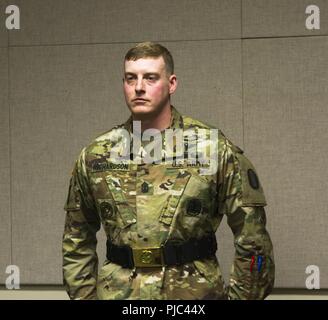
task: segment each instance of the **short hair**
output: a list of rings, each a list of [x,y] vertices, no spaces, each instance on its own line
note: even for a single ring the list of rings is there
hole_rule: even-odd
[[[173,58],[171,54],[168,49],[161,45],[153,42],[148,41],[146,42],[138,43],[137,45],[133,47],[126,53],[124,61],[137,60],[141,58],[143,58],[154,57],[154,58],[162,56],[165,64],[166,72],[170,75],[174,73],[174,63]]]

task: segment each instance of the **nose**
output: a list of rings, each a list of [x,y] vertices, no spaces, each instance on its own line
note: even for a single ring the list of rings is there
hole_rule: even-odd
[[[138,78],[136,82],[135,89],[136,93],[140,92],[144,92],[145,90],[144,86],[144,82],[142,78]]]

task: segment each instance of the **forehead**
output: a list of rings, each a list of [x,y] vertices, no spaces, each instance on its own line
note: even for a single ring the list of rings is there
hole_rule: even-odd
[[[124,65],[125,71],[125,72],[138,73],[146,73],[155,72],[159,73],[165,70],[165,64],[162,56],[161,56],[157,58],[149,57],[151,58],[141,58],[137,60],[133,60],[125,61]]]

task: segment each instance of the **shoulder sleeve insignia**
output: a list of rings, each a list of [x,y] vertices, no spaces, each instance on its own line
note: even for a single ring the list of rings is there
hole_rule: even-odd
[[[250,169],[247,170],[248,179],[249,183],[252,188],[256,190],[259,189],[259,181],[257,175],[254,170]]]
[[[236,153],[236,157],[238,161],[240,172],[241,181],[242,197],[242,206],[264,206],[267,204],[266,201],[262,186],[261,185],[258,176],[254,167],[244,154]]]

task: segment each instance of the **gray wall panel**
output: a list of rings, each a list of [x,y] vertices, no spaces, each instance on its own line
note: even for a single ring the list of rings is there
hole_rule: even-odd
[[[131,0],[112,0],[108,1],[98,0],[94,1],[88,0],[83,1],[83,6],[79,0],[59,0],[55,1],[49,0],[32,0],[26,1],[15,1],[21,7],[22,15],[22,30],[18,33],[10,34],[10,45],[25,45],[89,43],[130,42],[159,39],[164,40],[213,39],[240,38],[240,0],[207,0],[206,5],[200,0],[165,1],[157,0],[141,0],[137,1]]]
[[[163,43],[170,49],[175,60],[175,70],[178,80],[178,88],[176,92],[172,97],[172,103],[183,113],[218,127],[235,143],[242,147],[242,103],[241,80],[241,40],[218,40],[216,41],[187,42],[175,43]]]
[[[0,225],[0,241],[1,245],[0,256],[0,282],[4,283],[7,276],[5,273],[6,267],[11,264],[11,223],[10,200],[10,137],[9,115],[8,88],[8,49],[0,48],[0,93],[1,91],[0,100],[0,144],[1,148],[0,157],[0,204],[1,202],[0,211],[1,222]]]
[[[216,233],[217,238],[218,248],[216,255],[217,256],[222,273],[226,285],[229,285],[230,273],[232,265],[234,258],[235,249],[234,248],[234,238],[231,230],[227,223],[227,219],[225,215]]]
[[[316,0],[312,1],[304,0],[273,0],[269,1],[257,0],[242,0],[242,37],[269,37],[306,35],[307,36],[328,34],[328,2],[325,0]],[[307,5],[317,5],[320,10],[320,30],[308,30],[305,25],[305,21],[308,16],[305,12]]]
[[[318,265],[321,272],[321,288],[328,288],[328,258],[326,254],[327,242],[327,209],[326,202],[328,183],[327,158],[328,150],[327,140],[328,136],[327,129],[328,111],[327,107],[328,95],[328,63],[326,57],[328,46],[328,37],[310,38],[251,40],[244,41],[244,87],[245,129],[245,149],[250,155],[257,167],[267,198],[268,225],[274,244],[277,268],[276,287],[305,288],[305,268],[309,265]]]
[[[7,47],[8,45],[8,32],[6,28],[5,23],[7,16],[5,13],[5,12],[7,5],[7,1],[1,1],[0,4],[0,47]]]

